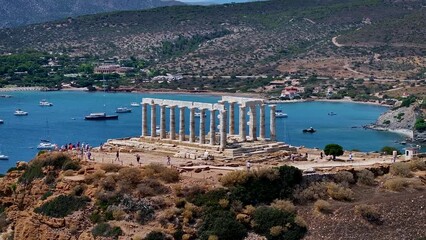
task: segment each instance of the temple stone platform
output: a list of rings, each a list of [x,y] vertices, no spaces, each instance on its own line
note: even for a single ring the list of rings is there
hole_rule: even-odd
[[[136,138],[109,140],[104,147],[112,147],[130,151],[153,151],[176,157],[195,159],[230,159],[270,153],[283,150],[289,151],[293,150],[289,145],[276,141],[276,105],[269,105],[269,129],[267,129],[266,122],[267,109],[264,99],[223,96],[221,100],[216,103],[209,103],[151,98],[143,98],[141,102],[142,117],[141,122],[141,136]],[[210,119],[208,129],[205,123],[208,116]],[[189,112],[189,119],[185,116],[187,111]],[[165,124],[167,118],[170,124]],[[186,130],[188,125],[189,135]],[[197,127],[199,131],[196,135]],[[238,129],[236,124],[238,121]]]
[[[188,142],[183,142],[167,140],[154,139],[150,137],[133,137],[135,138],[113,139],[109,139],[103,146],[104,150],[110,148],[115,150],[120,148],[120,151],[131,152],[146,152],[157,153],[163,155],[168,155],[177,158],[195,159],[206,160],[212,159],[217,160],[234,160],[244,157],[252,157],[280,151],[294,151],[296,149],[282,142],[264,141],[259,141],[233,142],[231,137],[228,141],[226,148],[222,150],[219,146],[212,146],[208,144],[192,144]]]

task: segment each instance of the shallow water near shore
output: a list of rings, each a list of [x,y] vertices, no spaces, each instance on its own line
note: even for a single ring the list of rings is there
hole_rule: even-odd
[[[0,151],[4,154],[9,156],[9,160],[0,162],[0,173],[4,173],[9,168],[15,166],[16,161],[28,161],[33,158],[38,151],[36,148],[41,139],[48,139],[60,146],[64,144],[81,142],[88,143],[92,146],[98,146],[108,139],[135,136],[141,136],[141,107],[134,107],[132,113],[119,114],[119,120],[103,121],[85,121],[84,116],[94,112],[105,112],[112,115],[117,107],[130,107],[130,102],[140,102],[143,97],[160,98],[189,101],[196,101],[214,103],[221,98],[217,96],[149,93],[108,93],[98,92],[94,93],[61,91],[59,92],[8,92],[13,98],[0,98],[0,119],[4,119],[4,124],[0,125]],[[301,103],[291,103],[277,104],[277,109],[283,110],[290,117],[277,119],[277,135],[278,141],[283,141],[295,146],[315,147],[322,148],[329,143],[337,143],[350,150],[355,149],[363,151],[376,151],[387,145],[402,148],[397,142],[403,141],[405,137],[399,134],[363,129],[362,126],[374,122],[381,113],[387,110],[387,107],[352,103],[314,102],[303,102]],[[53,103],[53,107],[40,107],[39,102],[42,98]],[[14,111],[19,108],[28,112],[28,116],[13,116]],[[312,127],[318,131],[312,134],[302,133],[302,129]],[[269,137],[269,108],[266,121],[266,133]],[[189,134],[189,113],[187,109],[186,116],[187,121],[186,130]],[[209,130],[209,114],[206,116],[206,134]],[[236,107],[236,129],[238,129],[238,112]],[[157,124],[159,124],[159,109],[157,109]],[[327,114],[332,111],[337,115],[331,116]],[[195,127],[198,128],[198,119]]]

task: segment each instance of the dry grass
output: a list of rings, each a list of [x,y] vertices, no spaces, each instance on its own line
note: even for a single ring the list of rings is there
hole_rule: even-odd
[[[305,203],[308,201],[314,201],[319,199],[323,199],[327,198],[327,187],[325,182],[313,182],[308,187],[304,189],[297,189],[293,195],[296,200],[301,203]]]
[[[425,171],[426,169],[426,161],[421,159],[416,159],[418,160],[413,160],[408,163],[409,165],[410,170],[413,171]]]
[[[142,176],[146,178],[158,178],[162,180],[167,183],[173,183],[179,181],[179,173],[176,169],[172,169],[160,164],[153,163],[148,165],[144,168],[142,172]]]
[[[354,177],[352,173],[347,171],[338,171],[334,176],[335,181],[339,183],[351,183],[351,184],[355,182]]]
[[[366,169],[364,169],[356,173],[358,179],[358,183],[360,183],[366,185],[371,186],[375,184],[375,179],[374,174],[370,171]]]
[[[355,206],[355,214],[357,214],[364,218],[366,220],[371,223],[378,224],[378,225],[382,224],[382,221],[380,213],[373,207],[369,205],[363,204]]]
[[[105,176],[105,175],[104,171],[100,170],[97,170],[97,171],[93,173],[86,176],[85,175],[85,179],[86,183],[96,185],[98,184],[100,180],[102,180]]]
[[[407,179],[400,177],[394,177],[396,178],[391,178],[386,180],[383,185],[386,189],[393,191],[398,191],[396,192],[402,191],[407,187],[409,186],[409,181],[408,183]]]
[[[324,200],[319,199],[319,200],[316,201],[313,206],[314,206],[314,211],[320,213],[326,214],[330,214],[333,213],[333,209],[330,203]]]
[[[354,197],[354,195],[351,189],[340,186],[334,183],[328,183],[327,186],[327,192],[330,197],[336,200],[341,201],[352,201]]]
[[[405,177],[412,177],[412,173],[410,167],[411,166],[407,163],[401,162],[397,163],[395,163],[391,165],[390,170],[390,174],[394,176]]]
[[[117,172],[124,167],[121,166],[116,164],[103,164],[99,167],[106,172]]]
[[[248,174],[247,171],[234,171],[227,174],[220,178],[220,181],[223,186],[228,187],[237,186],[235,185],[241,184],[246,182],[248,178]]]
[[[276,199],[272,204],[271,202],[271,207],[275,208],[284,212],[291,213],[295,213],[296,211],[296,209],[294,205],[291,201],[286,200],[282,200]]]

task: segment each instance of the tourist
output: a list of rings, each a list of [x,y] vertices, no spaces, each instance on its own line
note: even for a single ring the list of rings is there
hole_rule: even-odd
[[[89,150],[87,154],[88,160],[91,160],[91,152]]]
[[[353,161],[353,156],[351,152],[349,155],[349,161]]]
[[[250,160],[249,162],[248,160],[246,163],[247,172],[250,172],[251,164]]]
[[[141,165],[140,160],[140,155],[138,154],[136,154],[136,160],[139,165]]]
[[[120,161],[119,154],[119,150],[117,150],[116,153],[116,157],[114,161]]]
[[[171,160],[170,156],[167,156],[167,165],[171,165]]]
[[[320,159],[323,159],[323,152],[321,150],[320,155]]]

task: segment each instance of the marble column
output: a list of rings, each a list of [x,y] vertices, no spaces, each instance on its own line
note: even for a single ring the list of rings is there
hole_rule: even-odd
[[[226,148],[227,138],[227,129],[226,122],[227,114],[226,110],[222,110],[221,112],[220,110],[220,148],[222,151]]]
[[[239,108],[239,132],[240,140],[244,142],[245,140],[246,142],[246,124],[247,126],[246,120],[246,116],[245,118],[246,110],[245,112],[246,107],[242,105],[240,105]]]
[[[156,131],[156,104],[151,104],[151,137],[155,137],[157,136]]]
[[[201,144],[205,144],[205,109],[200,109],[200,124],[199,128],[200,126],[199,133],[199,143]]]
[[[231,135],[235,135],[235,110],[235,102],[230,102],[229,105],[229,134]]]
[[[276,106],[274,105],[270,105],[270,139],[271,141],[275,141],[276,139],[276,119],[275,114]]]
[[[190,108],[190,134],[189,141],[190,143],[194,143],[195,141],[195,108]]]
[[[180,118],[179,135],[179,141],[185,141],[185,107],[181,107],[180,110]]]
[[[249,135],[252,141],[256,141],[257,139],[257,130],[256,107],[255,105],[250,105],[250,122]]]
[[[215,145],[215,137],[216,139],[215,128],[216,123],[215,120],[216,110],[212,109],[210,113],[210,145]]]
[[[170,128],[169,133],[170,131],[170,140],[175,140],[176,134],[176,120],[175,107],[177,106],[170,106],[170,125],[169,123]]]
[[[141,107],[142,107],[142,136],[144,136],[144,137],[148,136],[148,125],[147,112],[147,108],[148,104],[147,103],[143,103]]]
[[[260,125],[259,133],[259,137],[263,140],[265,139],[265,104],[261,104],[260,107],[260,118],[259,122],[260,121],[259,125]]]
[[[166,107],[165,105],[161,105],[160,108],[160,139],[165,139],[166,137]]]

